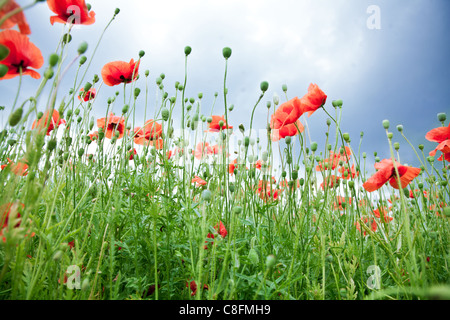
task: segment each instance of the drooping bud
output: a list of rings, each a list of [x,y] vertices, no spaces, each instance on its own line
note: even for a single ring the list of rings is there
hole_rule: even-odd
[[[222,52],[225,59],[227,59],[231,56],[232,52],[232,49],[228,47],[224,47]]]

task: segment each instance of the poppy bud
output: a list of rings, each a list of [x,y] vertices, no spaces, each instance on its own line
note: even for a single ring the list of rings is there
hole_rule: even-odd
[[[4,77],[7,73],[9,69],[8,68],[6,65],[0,64],[0,78]]]
[[[204,190],[202,193],[202,199],[209,202],[211,200],[211,196],[212,196],[210,191],[208,190]]]
[[[17,125],[21,119],[22,118],[23,110],[21,107],[17,109],[10,115],[9,119],[9,123],[11,127],[13,127]]]
[[[349,133],[345,133],[344,132],[343,137],[346,142],[350,142],[348,141],[350,140]]]
[[[383,119],[382,124],[385,130],[389,129],[390,124],[389,120],[384,120]]]
[[[81,158],[84,154],[84,149],[82,148],[81,147],[78,151],[78,156]]]
[[[240,124],[239,126],[239,130],[240,130],[243,135],[245,131],[245,128],[243,124]]]
[[[271,107],[271,102],[269,101],[267,101],[267,105],[266,105],[269,110]]]
[[[227,59],[231,56],[232,52],[232,49],[228,47],[224,47],[226,48],[223,48],[223,55],[225,59]]]
[[[134,96],[136,99],[139,95],[141,91],[140,88],[135,88],[134,92]]]
[[[184,49],[184,52],[187,57],[191,52],[192,50],[190,46],[186,46]]]
[[[49,68],[46,69],[44,73],[44,77],[47,79],[49,79],[53,78],[54,74],[54,73],[53,69],[49,67]]]
[[[379,157],[375,157],[375,162],[378,162],[376,163],[380,162],[380,158]]]
[[[328,119],[326,121],[327,126],[330,126],[331,125],[331,121],[332,120]]]
[[[268,152],[266,151],[265,150],[262,154],[262,159],[265,163],[268,159]]]
[[[87,42],[82,42],[79,46],[77,52],[78,50],[79,55],[80,55],[84,54],[87,50],[88,46]]]
[[[443,122],[447,121],[446,120],[446,114],[444,113],[439,113],[437,114],[438,120],[438,121]]]
[[[233,103],[229,108],[228,110],[231,112],[232,110],[233,112],[234,107]]]
[[[203,93],[198,93],[198,98],[201,99],[203,98]]]
[[[398,151],[400,147],[399,143],[397,142],[395,142],[394,145],[395,150]]]
[[[398,131],[401,132],[403,131],[403,125],[398,125],[397,128]]]
[[[122,110],[122,114],[126,114],[129,108],[129,105],[124,105]]]
[[[424,145],[422,144],[421,144],[417,147],[421,150],[425,149],[424,148]]]
[[[1,44],[0,45],[0,61],[5,59],[7,56],[8,58],[8,56],[10,52],[9,48]]]
[[[164,121],[167,121],[169,117],[170,113],[168,109],[165,107],[164,107],[161,112],[162,117]]]
[[[99,82],[99,77],[96,73],[93,78],[93,82],[94,84]]]
[[[178,86],[178,90],[181,91],[183,91],[184,88],[183,85],[179,84]]]
[[[89,82],[87,82],[84,87],[84,92],[86,93],[92,88],[92,84]]]
[[[286,136],[285,139],[286,144],[289,145],[291,142],[291,137],[290,136]]]
[[[260,87],[261,91],[265,92],[267,91],[269,87],[269,83],[267,81],[263,81],[262,83],[261,81]]]
[[[118,8],[115,9],[115,14],[113,15],[118,15],[120,13],[120,9]]]
[[[390,141],[393,137],[393,133],[392,132],[388,132],[387,136],[389,140],[390,138]]]
[[[311,151],[315,152],[317,150],[318,146],[319,145],[315,142],[311,143]]]
[[[71,42],[72,38],[72,36],[71,35],[66,33],[65,35],[64,33],[63,39],[63,43],[65,43],[66,44]]]
[[[360,133],[360,138],[363,138],[364,134],[364,133],[362,130]]]
[[[141,50],[140,52],[139,50],[139,57],[141,58],[145,55],[145,51]]]
[[[242,212],[242,208],[241,206],[237,206],[233,208],[233,212],[236,214],[240,214]]]
[[[287,88],[288,89],[286,84],[283,84],[282,86],[282,90],[285,92],[287,92]]]
[[[342,107],[343,103],[343,101],[341,100],[336,100],[332,101],[333,108],[334,107]]]
[[[84,64],[87,60],[87,57],[86,56],[82,56],[81,55],[80,60],[79,62],[80,66]]]
[[[273,255],[269,255],[268,257],[267,255],[266,262],[266,266],[269,270],[270,269],[275,266],[276,262],[276,257]]]
[[[295,180],[298,178],[298,172],[297,171],[293,171],[292,174],[292,179]]]
[[[90,11],[92,7],[91,4],[87,3],[86,4],[86,8],[87,6],[88,11]]]
[[[330,145],[329,143],[327,146],[328,151],[331,151],[332,147],[331,143]]]
[[[48,141],[47,148],[50,152],[54,150],[56,148],[57,142],[55,139],[52,139]]]
[[[52,67],[56,66],[59,61],[59,56],[55,53],[54,53],[50,55],[49,60],[49,65]]]

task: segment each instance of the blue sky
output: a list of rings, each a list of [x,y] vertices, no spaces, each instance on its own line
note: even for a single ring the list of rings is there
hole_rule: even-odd
[[[140,71],[150,70],[149,110],[153,113],[157,97],[154,81],[162,72],[166,75],[165,85],[170,97],[174,94],[174,83],[184,79],[184,48],[187,44],[193,48],[188,61],[187,97],[195,97],[199,91],[203,93],[202,111],[208,115],[216,90],[222,98],[224,67],[222,48],[228,46],[234,51],[229,61],[227,86],[229,91],[228,102],[236,107],[230,115],[230,124],[237,128],[240,122],[248,127],[252,107],[260,95],[259,85],[262,80],[270,82],[269,90],[257,109],[254,125],[257,129],[265,129],[267,113],[265,104],[276,93],[285,101],[281,86],[287,84],[289,98],[306,94],[309,83],[317,83],[328,96],[327,110],[335,114],[330,101],[340,99],[344,101],[343,110],[342,131],[350,133],[353,148],[358,149],[360,132],[365,131],[361,151],[366,151],[370,159],[376,150],[382,159],[390,156],[382,121],[389,118],[395,142],[400,142],[401,161],[418,166],[414,153],[395,129],[395,125],[402,124],[406,135],[415,146],[423,142],[426,152],[433,150],[436,144],[427,142],[424,137],[427,131],[440,125],[435,114],[448,111],[449,102],[447,96],[450,83],[450,48],[448,39],[450,2],[445,0],[338,0],[290,1],[286,0],[204,1],[91,0],[92,10],[96,12],[96,24],[75,29],[68,60],[75,56],[77,46],[82,41],[87,41],[90,47],[86,54],[89,59],[103,29],[118,6],[122,10],[104,36],[87,76],[87,80],[100,73],[103,65],[109,61],[137,59],[139,50],[144,50],[146,54],[142,61]],[[30,38],[41,50],[45,59],[55,50],[63,28],[61,24],[50,25],[49,17],[52,13],[44,2],[25,12],[32,31]],[[324,149],[327,116],[320,110],[308,119],[312,140],[318,142],[320,151]],[[18,78],[0,82],[0,105],[10,106],[13,102]],[[97,116],[104,114],[107,98],[122,89],[103,86],[94,107]],[[371,4],[380,7],[381,29],[370,30],[366,25],[371,14],[366,11]],[[27,78],[23,81],[22,100],[33,94],[39,84],[38,80]],[[69,73],[64,82],[58,102],[69,89],[73,74]],[[223,99],[218,99],[214,114],[223,114]],[[143,112],[144,98],[140,95],[138,111]],[[145,88],[144,76],[137,83],[141,90]],[[3,111],[3,124],[9,114]],[[44,108],[46,99],[42,99],[40,108]],[[18,0],[22,6],[29,2]]]

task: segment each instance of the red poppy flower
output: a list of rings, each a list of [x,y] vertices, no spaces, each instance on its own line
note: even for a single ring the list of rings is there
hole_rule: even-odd
[[[195,281],[191,281],[191,282],[186,284],[186,287],[190,287],[191,291],[192,291],[191,296],[195,296],[197,291],[197,285]],[[202,287],[207,290],[209,289],[208,284],[207,286],[206,284]]]
[[[288,136],[293,137],[291,136],[295,136],[304,131],[304,127],[300,121],[301,120],[297,120],[297,121],[291,124],[287,124],[283,126],[278,129],[272,129],[271,132],[271,139],[274,143],[275,142],[287,137]],[[273,117],[272,122],[276,121]],[[272,123],[271,126],[272,128]]]
[[[20,163],[17,164],[13,163],[8,157],[7,159],[9,163],[4,165],[1,165],[1,170],[2,170],[8,166],[11,166],[11,173],[12,171],[15,175],[26,176],[27,176],[28,172],[28,166],[24,161],[24,160],[18,162]]]
[[[162,126],[158,123],[151,119],[151,120],[146,121],[143,128],[137,126],[134,130],[134,139],[135,143],[140,145],[147,146],[153,146],[157,149],[162,149],[163,145],[163,139],[161,139],[162,131]]]
[[[361,217],[361,221],[368,227],[370,228],[372,232],[376,232],[377,228],[377,223],[375,219],[373,218]],[[357,221],[355,224],[358,231],[361,232],[361,227],[359,222]],[[365,230],[364,232],[364,236],[366,236],[367,232]]]
[[[212,122],[210,123],[208,123],[208,128],[210,132],[218,132],[221,130],[230,129],[234,128],[232,126],[228,126],[227,124],[224,116],[218,116],[214,115],[213,117],[212,115]],[[219,122],[222,121],[223,121],[223,124],[221,128]]]
[[[196,187],[203,186],[207,184],[207,182],[199,177],[198,176],[194,176],[196,177],[191,180],[191,183],[196,183]]]
[[[425,138],[430,141],[440,143],[446,140],[450,139],[450,124],[446,127],[439,127],[431,130],[426,134]]]
[[[442,152],[442,154],[438,159],[439,161],[443,161],[444,158],[446,161],[450,161],[450,139],[448,139],[443,141],[436,147],[436,149],[430,152],[429,155],[431,156],[435,156],[438,150]]]
[[[133,160],[134,159],[134,155],[138,154],[137,153],[136,149],[134,147],[133,150],[129,150],[128,152],[129,156],[129,160]]]
[[[0,61],[0,64],[4,65],[9,68],[7,74],[3,77],[0,80],[10,79],[21,75],[29,75],[35,79],[40,79],[40,74],[34,70],[29,68],[40,69],[44,63],[44,60],[41,51],[32,43],[30,41],[28,37],[15,30],[6,30],[1,32],[0,33],[0,43],[8,48],[10,52],[8,56],[4,60]]]
[[[344,207],[342,205],[343,203],[347,204],[352,205],[352,198],[346,198],[341,196],[337,196],[336,199],[336,200],[333,204],[334,206],[334,210],[344,211]]]
[[[219,233],[217,234],[221,235],[224,239],[227,235],[228,234],[226,229],[222,222],[220,221],[219,225],[217,225],[213,228]],[[215,242],[211,241],[205,241],[206,245],[204,245],[204,250],[208,249],[208,244],[212,245]],[[208,233],[207,238],[214,239],[214,234],[210,233]]]
[[[375,209],[373,212],[376,218],[382,219],[380,218],[383,217],[385,221],[385,222],[389,222],[393,220],[393,218],[389,216],[388,217],[388,212],[386,208],[382,207]]]
[[[39,120],[35,120],[32,125],[32,129],[38,128],[36,129],[41,130],[47,130],[46,135],[50,135],[51,131],[58,128],[61,124],[65,124],[66,123],[64,119],[60,118],[59,112],[57,110],[53,110],[52,116],[50,120],[49,119],[49,111],[47,110]]]
[[[301,100],[296,97],[280,105],[272,116],[271,129],[279,129],[286,125],[295,123],[299,119],[302,114]]]
[[[342,178],[348,180],[352,178],[354,179],[355,177],[359,176],[359,172],[355,170],[355,168],[354,163],[351,168],[347,168],[343,167],[339,168],[339,172],[342,174]]]
[[[208,156],[209,155],[214,153],[214,149],[210,146],[208,142],[202,143],[204,142],[201,142],[197,144],[195,152],[194,149],[192,152],[195,156],[196,159],[200,160]]]
[[[325,187],[331,188],[335,187],[339,185],[340,178],[339,176],[331,175],[324,178],[324,182],[320,183],[322,184],[320,185],[323,190],[325,189]]]
[[[389,181],[390,185],[396,189],[399,189],[397,182],[396,174],[393,162],[391,159],[383,159],[380,163],[376,163],[375,168],[379,170],[362,185],[367,191],[372,192],[382,187],[385,183]],[[401,183],[401,188],[404,189],[412,180],[418,176],[422,169],[407,166],[403,166],[396,162],[396,166],[397,166]]]
[[[93,141],[98,140],[99,136],[98,131],[96,131],[88,135],[91,141]]]
[[[97,126],[105,131],[105,136],[110,139],[112,138],[116,131],[119,132],[119,139],[123,137],[125,129],[125,120],[123,117],[115,116],[111,111],[108,116],[109,117],[97,119]]]
[[[22,11],[8,18],[0,27],[2,29],[10,29],[17,25],[21,33],[26,35],[31,34],[31,31],[28,24],[23,11]],[[5,4],[0,8],[0,20],[8,13],[20,8],[20,5],[13,0],[7,0]]]
[[[89,11],[86,4],[84,0],[47,0],[47,3],[51,11],[53,11],[57,16],[50,16],[50,21],[52,25],[56,22],[66,24],[68,23],[73,24],[92,25],[95,21],[95,12]]]
[[[141,61],[135,62],[132,58],[129,63],[122,61],[117,61],[108,63],[103,67],[101,72],[104,83],[109,86],[113,86],[118,85],[122,83],[130,83],[138,78],[138,74],[140,62]]]
[[[279,195],[279,193],[283,190],[275,189],[272,187],[270,182],[265,180],[260,180],[258,184],[257,192],[260,198],[266,202],[269,200],[277,200]],[[277,183],[274,180],[273,183]]]
[[[82,88],[79,93],[78,98],[80,101],[84,101],[86,102],[91,100],[95,98],[96,94],[96,89],[94,88],[90,88],[85,94],[84,89],[85,88]]]
[[[327,99],[327,95],[320,89],[318,85],[314,84],[310,84],[309,88],[308,89],[308,93],[304,96],[302,97],[301,102],[302,114],[308,112],[308,117],[312,115],[317,109],[321,107],[325,104]]]
[[[19,204],[24,210],[25,206],[25,205],[21,203],[6,203],[0,207],[1,216],[0,217],[0,237],[2,238],[3,242],[6,242],[6,237],[3,236],[4,229],[8,227],[8,223],[10,218],[11,213],[13,213],[18,220],[14,228],[18,228],[19,227],[21,222],[20,219],[21,216],[19,212]]]

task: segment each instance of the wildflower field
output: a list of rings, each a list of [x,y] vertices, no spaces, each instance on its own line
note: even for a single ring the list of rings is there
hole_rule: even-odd
[[[95,10],[83,0],[59,0],[37,1],[21,7],[13,0],[0,0],[0,85],[14,78],[34,77],[37,87],[24,102],[19,99],[20,81],[13,105],[1,108],[6,120],[0,133],[0,300],[11,300],[377,300],[450,299],[449,264],[449,192],[450,127],[445,113],[438,113],[435,128],[415,128],[423,131],[423,140],[435,143],[434,150],[410,143],[402,125],[391,125],[387,119],[379,124],[381,137],[390,148],[390,157],[383,159],[367,153],[361,135],[356,142],[340,124],[346,105],[337,97],[329,97],[318,84],[312,83],[301,92],[291,92],[284,84],[281,97],[270,94],[270,79],[258,83],[261,92],[254,100],[248,126],[229,122],[230,114],[240,112],[228,100],[227,70],[232,67],[233,51],[228,46],[222,50],[223,60],[224,74],[221,92],[216,94],[213,106],[202,104],[203,94],[189,91],[189,59],[196,48],[184,47],[185,78],[173,83],[166,74],[155,75],[142,68],[146,52],[132,52],[122,61],[105,61],[102,66],[91,64],[109,24],[98,34],[99,42],[91,44],[77,39],[75,26],[95,25]],[[46,5],[55,14],[41,21],[62,28],[61,39],[54,39],[54,52],[47,56],[28,38],[33,28],[26,20],[28,7]],[[311,138],[307,121],[318,113],[325,113],[329,119],[323,125],[327,143],[321,145]],[[416,159],[400,158],[399,144],[393,141],[394,133],[409,143]],[[67,91],[59,85],[69,70],[76,70],[72,88]],[[157,104],[149,101],[149,88],[158,90]],[[255,113],[267,115],[267,123],[254,123]],[[120,17],[120,10],[112,8],[110,24]],[[108,100],[97,99],[99,90],[108,92]],[[88,80],[86,71],[93,69],[96,75]],[[407,161],[420,162],[420,167],[408,166]],[[368,158],[375,159],[375,167],[366,165]],[[66,59],[68,53],[76,53],[75,60]],[[93,110],[101,110],[103,117],[95,117]],[[145,110],[143,118],[137,115],[137,110]]]

